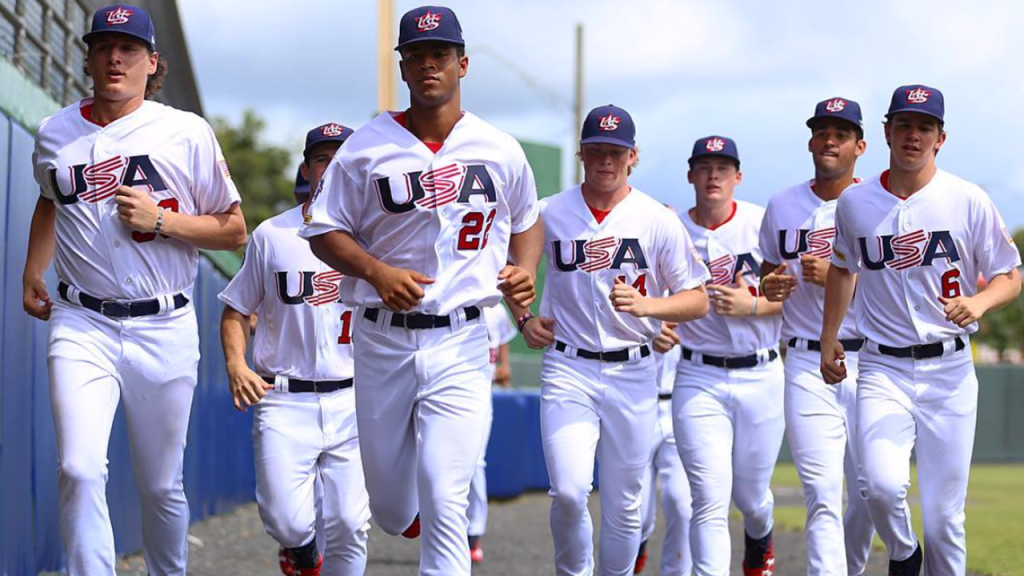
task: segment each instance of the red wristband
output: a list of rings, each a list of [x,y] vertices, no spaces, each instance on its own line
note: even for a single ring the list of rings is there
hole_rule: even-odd
[[[517,324],[518,329],[521,334],[526,323],[531,319],[535,317],[533,313],[527,312],[518,319]]]

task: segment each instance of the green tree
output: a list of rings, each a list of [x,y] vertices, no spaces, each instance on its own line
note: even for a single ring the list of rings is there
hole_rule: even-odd
[[[1002,309],[991,313],[981,319],[978,336],[980,341],[1000,351],[1011,349],[1024,349],[1024,296]],[[1013,234],[1014,240],[1019,250],[1024,248],[1024,228],[1018,230]]]
[[[293,195],[295,167],[290,150],[264,141],[263,134],[267,123],[252,110],[246,110],[239,125],[235,126],[222,117],[213,119],[212,124],[230,170],[243,201],[242,206],[248,229],[250,233],[263,221],[294,205]]]

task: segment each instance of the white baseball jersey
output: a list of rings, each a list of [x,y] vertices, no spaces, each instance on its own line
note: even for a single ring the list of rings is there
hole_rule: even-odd
[[[714,229],[707,229],[695,223],[686,209],[678,213],[698,252],[710,271],[709,284],[734,285],[736,275],[741,272],[746,282],[756,291],[759,281],[760,265],[763,259],[759,244],[759,233],[765,210],[759,206],[743,201],[735,201],[734,213],[727,221]],[[707,354],[723,356],[749,355],[760,349],[775,347],[779,339],[781,319],[779,315],[731,317],[718,315],[712,308],[705,317],[680,324],[677,330],[685,347]]]
[[[155,202],[167,210],[192,215],[223,213],[240,200],[212,128],[199,116],[146,100],[138,110],[103,127],[84,117],[93,100],[87,99],[69,106],[43,121],[38,130],[33,160],[36,179],[43,195],[57,205],[55,267],[59,278],[96,298],[139,300],[183,291],[189,293],[197,272],[198,248],[168,237],[133,231],[119,220],[114,195],[120,185],[148,191]]]
[[[1021,265],[1020,255],[996,208],[987,194],[979,187],[939,169],[927,185],[905,200],[887,191],[888,171],[846,191],[839,199],[836,214],[836,234],[832,263],[859,274],[855,293],[857,325],[868,339],[880,344],[901,347],[938,341],[977,331],[977,322],[963,329],[948,321],[939,297],[972,296],[976,294],[979,274],[988,279]]]
[[[484,309],[484,319],[486,323],[491,352],[490,357],[491,364],[497,363],[497,353],[500,346],[507,344],[516,338],[518,333],[517,328],[512,322],[506,309],[503,305],[500,304]]]
[[[312,380],[332,380],[352,377],[351,329],[353,312],[339,302],[339,284],[343,275],[327,266],[313,254],[307,241],[297,235],[303,220],[302,206],[297,206],[262,223],[252,234],[241,269],[219,296],[223,302],[245,315],[259,314],[259,321],[254,341],[253,362],[256,372],[268,376],[280,375],[292,378]]]
[[[675,293],[698,287],[709,278],[707,270],[699,258],[688,235],[669,209],[635,188],[599,224],[588,207],[578,185],[544,200],[542,211],[545,230],[546,279],[540,314],[556,319],[555,335],[558,340],[575,347],[591,351],[613,351],[648,343],[660,332],[661,321],[653,318],[637,318],[627,313],[615,311],[610,301],[610,294],[617,278],[637,288],[641,295]]]
[[[812,189],[813,181],[807,181],[777,193],[769,201],[760,230],[760,246],[764,260],[777,265],[786,263],[788,267],[786,274],[796,277],[797,288],[783,304],[783,310],[781,334],[783,339],[798,338],[816,340],[820,338],[824,304],[824,287],[803,280],[801,256],[805,254],[828,260],[832,257],[832,244],[835,237],[835,217],[836,201],[823,201]],[[839,332],[839,339],[852,339],[861,337],[856,329],[855,313],[852,307],[844,320]]]
[[[537,195],[533,175],[520,145],[513,138],[466,111],[436,154],[394,119],[391,113],[384,113],[353,133],[328,168],[312,202],[311,219],[300,233],[305,239],[339,229],[356,239],[373,257],[390,266],[415,270],[436,280],[434,284],[422,286],[426,295],[414,311],[443,316],[468,305],[492,306],[500,302],[497,274],[506,263],[510,235],[528,230],[538,219]],[[342,281],[342,300],[353,306],[381,307],[383,303],[371,283],[350,277]]]

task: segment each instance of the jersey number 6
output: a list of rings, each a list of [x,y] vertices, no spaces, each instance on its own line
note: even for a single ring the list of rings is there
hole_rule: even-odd
[[[943,297],[949,299],[955,298],[961,296],[961,289],[959,281],[961,274],[959,270],[955,268],[952,268],[944,273],[941,278],[941,292]]]

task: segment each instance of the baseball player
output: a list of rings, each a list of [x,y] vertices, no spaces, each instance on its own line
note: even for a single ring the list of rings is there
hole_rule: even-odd
[[[834,217],[837,197],[855,181],[854,168],[865,147],[860,106],[852,100],[837,97],[817,103],[814,116],[806,122],[812,133],[808,145],[815,168],[814,178],[775,194],[769,202],[760,231],[760,245],[764,259],[761,266],[763,294],[772,302],[783,302],[782,337],[788,344],[785,366],[785,419],[789,444],[803,488],[806,503],[807,571],[809,575],[863,575],[874,532],[866,506],[858,490],[854,439],[857,354],[864,342],[851,315],[843,324],[840,335],[846,351],[849,376],[842,385],[828,386],[821,377],[819,336],[824,299],[824,285],[835,235]],[[844,516],[842,508],[844,472],[849,504]]]
[[[888,551],[890,575],[918,575],[922,567],[929,576],[966,574],[965,500],[976,424],[978,383],[970,352],[969,335],[978,329],[977,320],[989,311],[1010,303],[1020,293],[1020,256],[993,202],[981,188],[936,167],[935,158],[945,141],[943,94],[938,90],[921,84],[896,88],[886,117],[885,134],[890,150],[889,169],[840,195],[835,213],[836,237],[827,281],[822,333],[821,370],[825,381],[833,385],[851,377],[840,330],[850,302],[855,298],[854,321],[867,340],[859,355],[856,434],[861,468],[861,484],[873,524]],[[908,496],[910,451],[916,451],[924,536],[924,554],[911,526]],[[984,291],[977,288],[979,274],[989,282]]]
[[[593,486],[595,454],[599,461],[601,520],[597,573],[603,575],[631,575],[641,541],[641,490],[656,423],[658,391],[651,342],[660,331],[661,321],[686,322],[707,313],[707,300],[702,286],[708,276],[688,236],[671,211],[628,183],[628,176],[637,159],[634,122],[626,110],[610,105],[593,109],[583,123],[579,153],[585,172],[584,182],[547,199],[542,210],[545,230],[546,284],[539,318],[526,313],[519,322],[529,347],[546,347],[541,374],[541,431],[552,500],[550,519],[555,551],[556,575],[594,574],[593,529],[586,503]]]
[[[691,513],[691,498],[689,484],[677,449],[673,431],[671,406],[672,393],[681,352],[676,346],[681,343],[675,329],[675,323],[665,323],[661,332],[653,344],[656,354],[656,378],[659,387],[658,414],[653,443],[644,477],[643,489],[641,493],[642,513],[642,541],[633,574],[641,574],[647,562],[647,545],[655,530],[658,504],[658,486],[660,485],[660,498],[666,522],[666,530],[663,543],[660,572],[661,576],[689,576],[692,572],[692,562],[689,547],[689,537]]]
[[[37,132],[33,158],[35,178],[42,190],[32,220],[24,277],[23,307],[32,316],[49,322],[48,368],[57,446],[61,521],[70,575],[114,575],[115,549],[105,494],[109,437],[117,405],[123,400],[135,478],[140,492],[144,556],[151,575],[186,574],[189,513],[182,482],[183,455],[199,357],[197,324],[191,301],[200,248],[236,250],[245,242],[246,231],[239,198],[211,127],[200,117],[148,100],[159,88],[167,68],[157,52],[153,23],[144,9],[126,4],[98,9],[83,40],[87,43],[86,68],[94,83],[93,96],[72,104],[43,121]],[[59,282],[56,297],[51,300],[43,275],[53,257]]]
[[[305,161],[298,166],[293,193],[297,206],[308,202],[311,194],[311,189],[310,182],[304,174]]]
[[[369,513],[359,452],[352,385],[352,311],[339,302],[340,273],[330,269],[313,255],[307,242],[298,236],[308,204],[302,204],[264,222],[253,232],[242,268],[218,297],[226,304],[221,323],[222,340],[234,404],[240,411],[255,405],[253,432],[257,500],[266,531],[286,549],[287,569],[304,576],[324,574],[357,576],[364,574]],[[326,168],[352,129],[330,122],[307,133],[303,169],[313,187],[318,184]],[[315,481],[318,474],[323,486],[324,556],[318,552],[316,532]],[[246,363],[248,314],[260,314],[253,355],[254,372]]]
[[[505,308],[501,305],[497,305],[484,309],[484,317],[487,328],[490,351],[490,364],[492,368],[492,381],[503,387],[509,386],[511,375],[509,360],[509,342],[515,339],[518,333]],[[491,426],[493,422],[493,409],[484,443],[485,450],[482,452],[470,486],[468,511],[468,537],[471,560],[475,563],[483,562],[484,556],[481,540],[486,530],[488,509],[486,474],[486,448],[489,440]]]
[[[696,190],[696,207],[678,213],[712,276],[707,288],[712,309],[706,317],[677,327],[683,345],[673,393],[674,434],[693,495],[690,541],[695,573],[701,576],[723,576],[729,573],[731,551],[728,517],[730,499],[744,516],[745,550],[743,569],[745,576],[770,576],[774,569],[772,534],[773,497],[769,483],[781,445],[784,429],[783,401],[784,378],[778,350],[781,305],[767,301],[757,290],[762,255],[757,241],[765,209],[734,198],[734,188],[743,180],[736,142],[723,136],[711,136],[696,140],[689,162],[688,180]]]
[[[420,574],[454,576],[470,573],[467,509],[470,483],[483,449],[489,415],[491,366],[486,326],[481,317],[482,309],[498,304],[503,293],[509,305],[525,306],[534,300],[534,275],[541,251],[542,235],[533,176],[519,143],[461,108],[460,80],[469,70],[461,28],[454,12],[445,7],[427,6],[408,11],[401,19],[398,49],[402,76],[410,91],[410,109],[400,113],[385,112],[352,134],[327,170],[313,201],[310,221],[300,234],[310,240],[313,253],[344,275],[340,291],[344,302],[356,308],[353,315],[357,416],[371,511],[377,524],[388,534],[418,535],[422,523]]]

